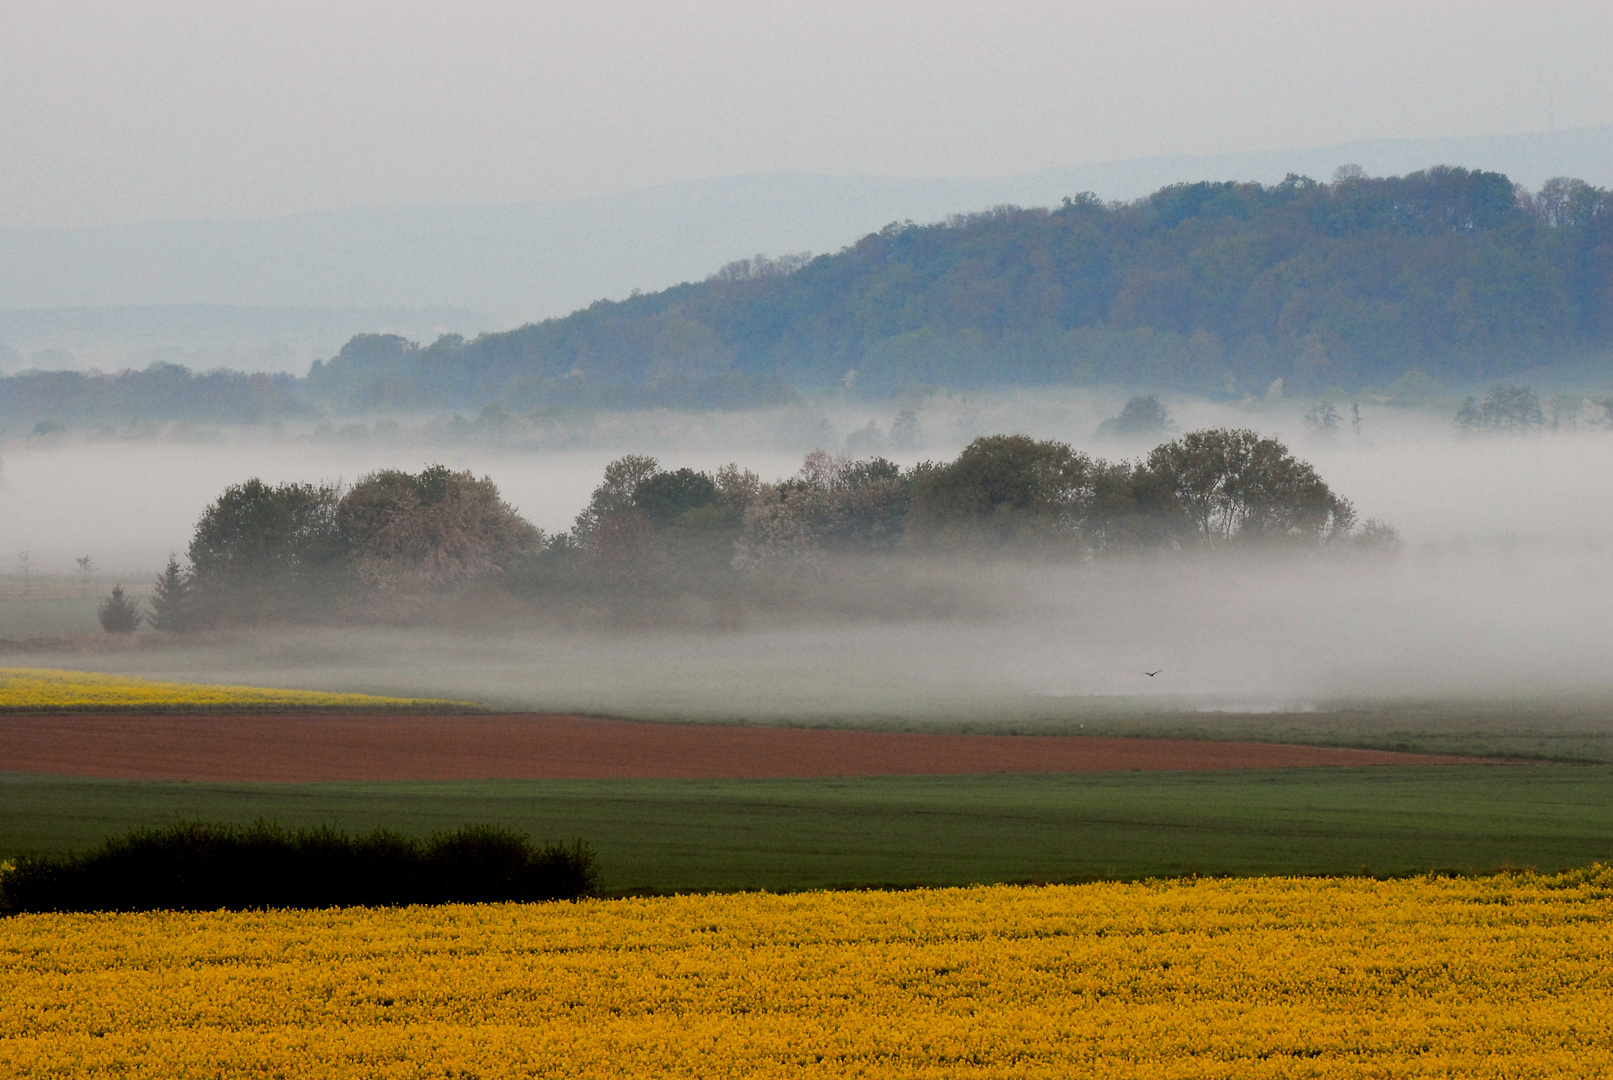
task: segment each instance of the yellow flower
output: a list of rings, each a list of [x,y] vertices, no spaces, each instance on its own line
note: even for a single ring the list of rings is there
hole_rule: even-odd
[[[132,709],[374,708],[393,709],[413,708],[474,707],[461,703],[346,693],[332,693],[237,686],[159,682],[124,676],[67,670],[0,668],[0,711]]]
[[[554,904],[242,913],[18,916],[0,921],[0,1076],[632,1077],[637,1076],[1079,1077],[1584,1076],[1613,1072],[1613,869],[1596,867],[1552,878],[1518,873],[1478,879],[1239,879],[844,893],[703,895]]]

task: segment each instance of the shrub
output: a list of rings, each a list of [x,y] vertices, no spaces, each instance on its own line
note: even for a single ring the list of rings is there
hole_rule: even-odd
[[[583,844],[535,846],[526,835],[496,826],[472,825],[420,841],[383,829],[356,837],[327,827],[293,832],[262,822],[248,828],[199,823],[135,830],[82,854],[20,857],[0,876],[0,909],[12,912],[182,910],[331,907],[572,899],[596,893],[598,884],[594,853]]]

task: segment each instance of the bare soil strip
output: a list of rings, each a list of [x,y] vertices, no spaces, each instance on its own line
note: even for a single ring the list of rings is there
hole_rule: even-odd
[[[272,782],[488,779],[759,778],[1228,769],[1474,763],[1472,758],[1282,744],[1137,738],[899,733],[850,730],[632,722],[561,715],[367,715],[304,713],[279,714],[95,714],[0,716],[0,770],[109,778]]]

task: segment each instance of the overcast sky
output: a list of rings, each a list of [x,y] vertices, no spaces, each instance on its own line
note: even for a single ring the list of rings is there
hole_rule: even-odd
[[[1047,3],[860,0],[542,3],[280,0],[269,4],[0,1],[0,225],[68,225],[273,214],[346,206],[554,199],[607,194],[680,179],[780,171],[922,176],[1001,175],[1090,161],[1329,144],[1355,138],[1492,134],[1613,123],[1613,4],[1601,2],[1160,2]]]

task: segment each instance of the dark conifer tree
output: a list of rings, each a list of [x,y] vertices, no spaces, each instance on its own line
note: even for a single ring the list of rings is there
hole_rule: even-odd
[[[172,633],[184,632],[194,627],[194,614],[192,610],[190,575],[181,569],[176,555],[171,555],[164,570],[157,578],[149,602],[152,611],[148,618],[150,625],[157,630]]]
[[[112,590],[110,595],[101,601],[98,610],[98,618],[105,632],[119,634],[133,633],[138,627],[142,619],[138,600],[130,600],[124,596],[121,585],[116,585]]]

